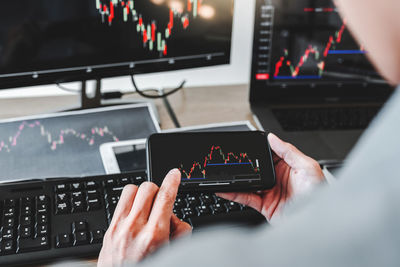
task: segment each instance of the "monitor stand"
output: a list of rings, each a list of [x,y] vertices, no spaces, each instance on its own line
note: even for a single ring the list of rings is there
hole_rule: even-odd
[[[96,79],[95,91],[93,96],[89,96],[86,84],[86,81],[82,81],[81,84],[81,88],[80,92],[81,98],[81,105],[80,109],[87,109],[101,107],[102,105],[101,86],[101,81],[99,78],[97,81]]]

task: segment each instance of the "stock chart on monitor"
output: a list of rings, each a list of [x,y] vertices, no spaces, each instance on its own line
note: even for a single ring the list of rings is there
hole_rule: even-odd
[[[260,0],[261,4],[257,6],[257,20],[255,29],[253,65],[252,79],[269,84],[277,84],[281,83],[292,84],[297,83],[340,82],[364,80],[368,78],[378,78],[377,74],[366,58],[368,51],[353,39],[349,30],[346,18],[341,18],[333,2],[328,0]]]
[[[233,0],[54,0],[24,0],[20,1],[1,1],[0,15],[3,19],[0,28],[0,78],[33,73],[39,77],[43,74],[54,74],[56,69],[71,72],[82,70],[90,73],[103,68],[118,68],[129,69],[138,73],[229,63],[230,56],[233,10]]]

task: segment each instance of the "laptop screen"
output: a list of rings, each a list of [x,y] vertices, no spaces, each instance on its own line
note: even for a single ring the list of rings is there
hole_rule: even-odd
[[[253,87],[272,88],[276,87],[281,88],[340,88],[349,84],[358,84],[365,87],[369,84],[378,84],[383,82],[366,57],[368,52],[364,47],[356,42],[352,37],[345,18],[341,18],[333,2],[329,0],[257,0],[254,35],[251,82]]]

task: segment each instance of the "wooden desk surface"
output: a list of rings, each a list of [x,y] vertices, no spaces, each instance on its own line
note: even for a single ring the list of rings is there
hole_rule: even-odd
[[[233,85],[230,86],[186,88],[168,98],[182,126],[190,126],[202,124],[248,120],[255,126],[249,104],[248,99],[248,85]],[[54,96],[52,97],[38,97],[28,98],[0,99],[0,118],[8,118],[46,113],[77,107],[79,103],[79,96]],[[174,128],[173,123],[168,114],[161,100],[155,100],[155,104],[158,110],[160,117],[162,129]],[[77,261],[75,266],[96,266],[96,259]],[[144,99],[137,96],[133,96],[126,99]],[[61,266],[71,266],[69,264]]]

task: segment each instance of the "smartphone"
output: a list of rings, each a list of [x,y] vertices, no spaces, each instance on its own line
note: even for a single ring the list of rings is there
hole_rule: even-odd
[[[152,134],[147,141],[147,163],[148,179],[160,186],[168,171],[177,167],[181,173],[180,192],[204,191],[221,192],[240,191],[255,191],[269,189],[275,185],[275,176],[272,157],[266,133],[259,131],[247,131],[243,132],[213,132]]]
[[[128,172],[143,171],[147,171],[146,154],[146,139],[134,139],[124,141],[104,143],[105,144],[100,145],[100,153],[102,161],[106,174],[112,174]],[[185,127],[174,129],[163,130],[162,132],[194,132],[227,131],[242,131],[257,130],[249,121],[238,121],[236,122],[231,122],[219,123]]]
[[[137,171],[146,171],[147,167],[146,158],[146,139],[136,139],[133,140],[105,143],[100,146],[100,152],[103,164],[106,174],[112,174],[128,172]]]

